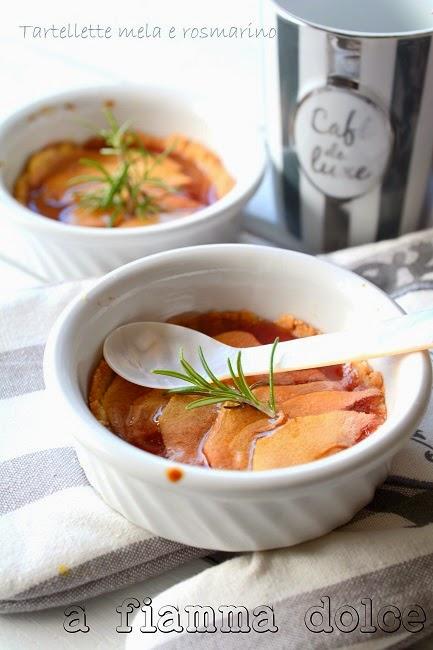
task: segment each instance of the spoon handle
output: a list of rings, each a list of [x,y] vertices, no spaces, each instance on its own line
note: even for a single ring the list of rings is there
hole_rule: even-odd
[[[356,329],[294,340],[281,343],[277,347],[274,360],[274,372],[279,372],[329,366],[347,362],[396,355],[433,348],[433,309],[417,312]],[[244,348],[241,354],[245,375],[269,373],[270,345],[259,348]]]

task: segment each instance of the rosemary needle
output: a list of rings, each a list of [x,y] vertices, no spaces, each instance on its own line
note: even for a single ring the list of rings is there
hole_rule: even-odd
[[[205,374],[201,375],[185,358],[181,349],[179,359],[184,372],[169,370],[152,370],[156,374],[176,378],[186,382],[189,386],[171,389],[169,393],[196,395],[200,398],[190,403],[185,408],[189,410],[210,405],[227,402],[232,402],[240,404],[246,404],[264,413],[269,417],[273,418],[277,416],[275,397],[274,372],[274,355],[280,339],[276,338],[271,348],[269,375],[269,398],[266,402],[258,399],[247,382],[242,365],[241,351],[237,354],[235,368],[230,359],[227,359],[228,370],[234,386],[225,383],[216,377],[205,358],[202,348],[199,348],[199,358]]]

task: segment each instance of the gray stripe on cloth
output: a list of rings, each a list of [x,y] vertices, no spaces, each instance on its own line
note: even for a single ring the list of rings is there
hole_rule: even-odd
[[[402,488],[394,488],[387,485],[382,488],[377,489],[373,500],[365,508],[371,512],[378,513],[391,513],[404,518],[408,521],[408,525],[412,525],[422,527],[433,523],[433,494],[431,490],[416,490],[411,494],[406,494],[401,492]],[[403,488],[413,490],[413,488]]]
[[[4,399],[45,389],[44,385],[42,367],[43,361],[44,345],[34,345],[0,353],[0,399]]]
[[[401,288],[394,291],[391,295],[394,299],[401,298],[407,295],[407,294],[422,291],[433,291],[433,280],[426,280],[424,281],[416,281],[407,286]]]
[[[386,480],[385,485],[405,487],[421,489],[426,489],[433,490],[433,482],[432,482],[404,477],[400,476],[392,475]]]
[[[186,546],[158,537],[155,537],[128,545],[122,548],[89,560],[71,569],[67,575],[53,577],[22,592],[7,600],[0,601],[0,612],[5,614],[32,611],[74,603],[81,603],[88,599],[163,573],[179,566],[190,560],[208,555],[209,551]]]
[[[0,515],[3,515],[63,489],[84,485],[88,485],[88,481],[78,461],[75,451],[70,447],[62,447],[42,450],[10,459],[0,463]]]
[[[174,649],[196,648],[205,641],[207,650],[215,649],[255,648],[259,645],[268,650],[286,648],[291,650],[348,648],[353,645],[386,638],[392,639],[392,632],[382,630],[376,625],[377,630],[373,633],[361,632],[359,628],[363,626],[364,610],[360,600],[368,598],[372,600],[373,624],[377,621],[377,613],[383,607],[393,605],[402,612],[411,605],[422,606],[426,616],[425,630],[418,633],[409,634],[404,646],[400,635],[398,647],[407,647],[419,640],[421,635],[430,633],[433,620],[433,554],[417,558],[317,589],[291,596],[275,603],[258,601],[257,605],[271,605],[274,609],[277,632],[259,633],[252,631],[242,634],[220,633],[221,618],[215,617],[216,632],[211,634],[198,633],[194,634],[183,633],[167,639],[167,645]],[[323,597],[330,597],[331,624],[334,630],[330,633],[311,632],[305,622],[306,614],[311,607],[320,606]],[[336,626],[334,616],[337,609],[344,605],[349,605],[357,610],[361,620],[358,626],[353,632],[342,632]],[[228,604],[241,606],[234,595]],[[403,626],[395,633],[401,635]],[[250,611],[250,625],[254,617]]]
[[[392,650],[405,650],[410,647],[414,647],[416,643],[416,650],[431,650],[433,647],[433,640],[432,636],[433,632],[433,621],[427,621],[424,629],[420,632],[410,636],[403,639],[399,642],[388,647],[392,647]]]

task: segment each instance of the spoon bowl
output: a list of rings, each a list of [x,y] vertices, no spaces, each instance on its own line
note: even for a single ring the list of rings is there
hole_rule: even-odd
[[[132,383],[156,389],[171,389],[185,386],[185,382],[175,378],[154,374],[153,369],[170,369],[175,371],[182,372],[179,357],[181,350],[192,366],[198,369],[201,367],[198,351],[201,347],[206,358],[211,360],[212,367],[217,375],[223,376],[227,374],[227,358],[232,356],[235,349],[199,332],[177,325],[153,322],[137,322],[124,325],[114,330],[105,340],[103,350],[104,357],[112,369],[118,374]]]

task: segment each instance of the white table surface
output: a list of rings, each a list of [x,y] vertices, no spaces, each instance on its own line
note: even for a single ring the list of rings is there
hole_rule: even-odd
[[[201,94],[216,101],[232,102],[248,108],[249,118],[258,125],[263,119],[260,85],[261,44],[257,42],[217,41],[203,43],[183,42],[170,43],[166,41],[113,43],[82,43],[57,41],[31,42],[23,40],[16,25],[23,24],[37,25],[68,22],[118,24],[122,22],[118,15],[119,4],[96,0],[76,0],[72,5],[51,0],[40,0],[36,3],[13,0],[0,24],[1,49],[0,79],[3,92],[0,107],[0,120],[28,100],[68,88],[119,81],[129,81],[164,84]],[[0,649],[7,650],[88,648],[110,650],[124,647],[125,637],[114,632],[117,621],[115,608],[126,596],[151,597],[213,565],[209,560],[195,560],[165,574],[90,600],[84,603],[91,628],[88,634],[67,634],[63,628],[63,608],[0,617]],[[217,3],[188,0],[182,3],[171,0],[122,0],[124,23],[133,24],[224,25],[256,23],[259,19],[259,0],[221,0]],[[268,236],[269,232],[257,216],[275,221],[275,209],[268,177],[249,207],[248,226],[258,235]],[[3,290],[13,292],[40,285],[39,280],[3,256],[0,245],[0,272]],[[273,228],[273,243],[291,245],[284,231]],[[428,641],[418,645],[418,650],[433,648],[433,643]]]

